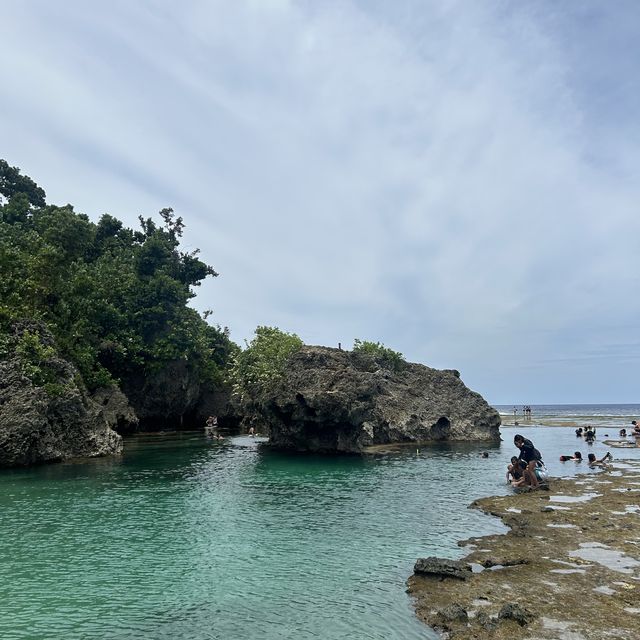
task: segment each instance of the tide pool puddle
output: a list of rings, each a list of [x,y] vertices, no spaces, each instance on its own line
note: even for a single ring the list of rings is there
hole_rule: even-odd
[[[630,574],[634,573],[634,569],[640,566],[640,562],[624,553],[597,542],[586,542],[579,545],[580,548],[569,553],[570,557],[578,557],[584,560],[597,563],[610,569],[621,573]]]
[[[578,496],[556,495],[551,497],[550,500],[551,501],[563,503],[577,503],[586,502],[596,497],[603,495],[593,492],[591,493],[586,493]]]

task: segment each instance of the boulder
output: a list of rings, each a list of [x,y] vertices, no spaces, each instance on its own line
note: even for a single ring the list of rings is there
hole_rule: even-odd
[[[459,603],[454,603],[436,612],[441,622],[446,624],[454,622],[465,623],[469,621],[469,617],[467,612]]]
[[[100,406],[107,421],[119,434],[128,434],[136,431],[139,423],[139,420],[135,412],[129,403],[128,399],[118,387],[99,388],[92,394],[91,399]]]
[[[419,364],[405,363],[396,371],[381,365],[370,355],[323,347],[304,346],[290,357],[282,379],[268,387],[236,399],[238,410],[249,424],[257,425],[259,432],[268,431],[271,445],[285,450],[324,452],[361,452],[375,445],[452,440],[466,441],[471,440],[498,441],[499,437],[500,416],[479,394],[468,389],[454,370],[438,370]]]
[[[472,576],[472,572],[470,566],[464,562],[434,557],[419,558],[414,565],[414,574],[439,578],[454,578],[464,580]]]
[[[513,620],[521,626],[525,626],[530,623],[535,619],[535,615],[530,611],[517,603],[507,603],[503,605],[498,614],[498,620]]]

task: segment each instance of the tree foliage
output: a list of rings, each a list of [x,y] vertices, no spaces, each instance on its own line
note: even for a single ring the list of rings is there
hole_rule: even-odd
[[[291,355],[302,347],[303,342],[296,334],[286,333],[275,327],[260,326],[255,329],[255,336],[243,351],[239,352],[236,356],[230,372],[230,378],[235,392],[241,394],[248,393],[252,394],[268,388],[280,380],[284,373],[287,360]]]
[[[225,367],[238,349],[230,340],[226,329],[210,326],[188,303],[195,295],[194,290],[205,278],[217,275],[213,268],[198,258],[198,251],[184,252],[179,247],[185,223],[170,208],[160,211],[161,223],[141,218],[139,231],[126,228],[121,221],[105,213],[96,224],[69,205],[61,207],[46,204],[44,190],[5,161],[0,161],[0,216],[0,334],[8,332],[12,323],[25,317],[42,322],[54,336],[57,350],[77,366],[90,389],[156,371],[171,360],[186,359],[194,366],[203,381],[221,381]],[[37,347],[31,336],[31,352]]]
[[[396,372],[400,371],[406,362],[402,354],[391,349],[379,342],[363,341],[355,338],[353,349],[354,352],[369,356],[378,364],[383,367]]]

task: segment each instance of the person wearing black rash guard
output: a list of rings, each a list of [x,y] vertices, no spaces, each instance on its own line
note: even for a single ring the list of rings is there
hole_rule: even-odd
[[[525,438],[522,435],[518,434],[514,436],[514,445],[520,449],[519,459],[523,461],[527,464],[525,475],[529,484],[533,487],[537,487],[539,483],[535,471],[539,461],[541,460],[541,455],[530,440]]]

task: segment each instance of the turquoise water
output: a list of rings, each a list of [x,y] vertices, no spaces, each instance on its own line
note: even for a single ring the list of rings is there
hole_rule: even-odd
[[[219,443],[208,441],[199,433],[140,436],[127,440],[125,456],[0,472],[0,638],[172,639],[239,638],[406,639],[435,637],[415,619],[404,585],[416,558],[424,555],[461,556],[456,541],[475,535],[504,531],[500,522],[466,507],[473,498],[507,491],[504,476],[514,430],[503,429],[503,445],[448,445],[378,457],[333,457],[291,456],[274,453],[247,437]],[[563,473],[573,473],[576,465],[560,466],[555,453],[576,447],[572,429],[519,429],[535,443]],[[484,448],[491,453],[487,460],[478,455]]]

